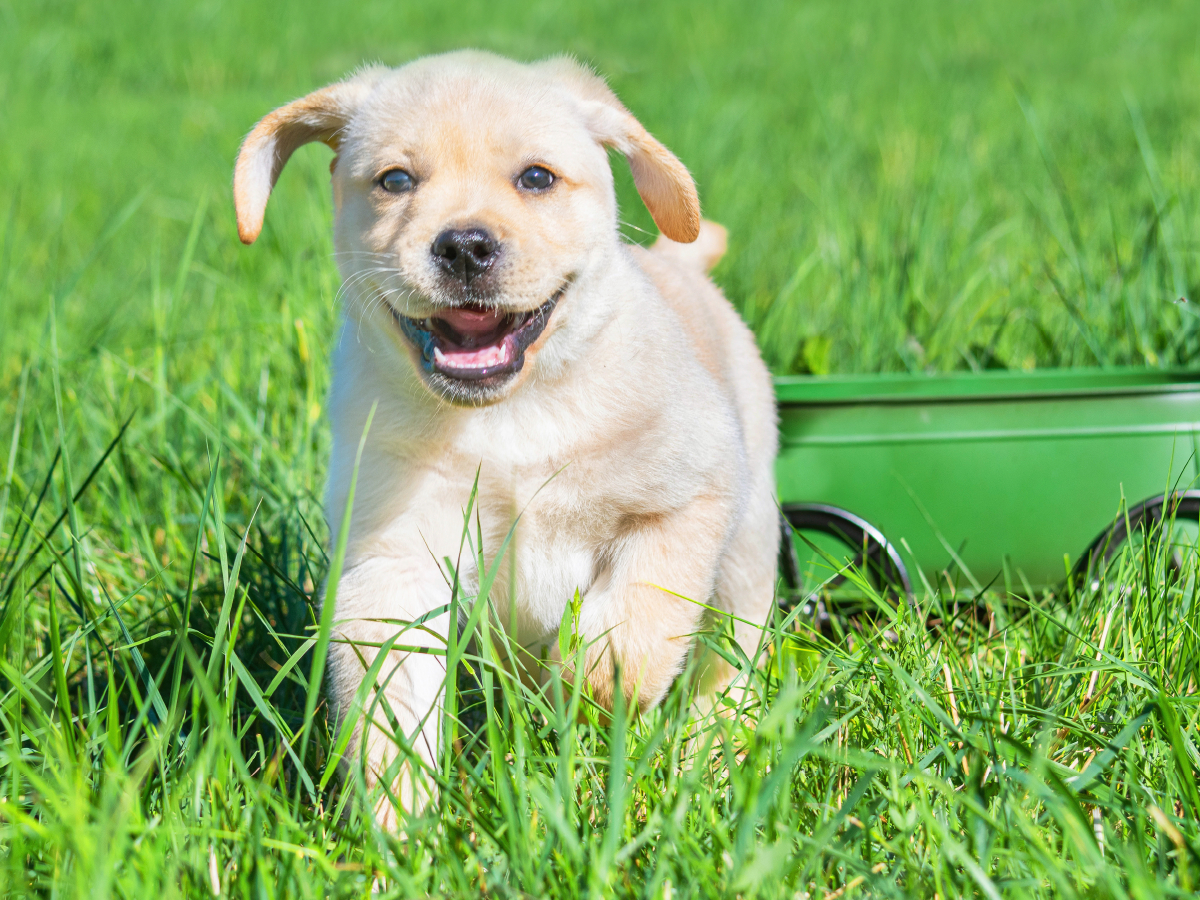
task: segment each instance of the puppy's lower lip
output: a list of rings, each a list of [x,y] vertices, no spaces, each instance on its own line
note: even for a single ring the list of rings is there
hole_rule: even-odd
[[[525,350],[540,336],[565,289],[562,288],[535,310],[509,314],[475,307],[458,307],[449,309],[445,313],[417,320],[392,311],[401,331],[420,352],[426,372],[461,382],[480,382],[499,381],[520,371],[523,366]]]

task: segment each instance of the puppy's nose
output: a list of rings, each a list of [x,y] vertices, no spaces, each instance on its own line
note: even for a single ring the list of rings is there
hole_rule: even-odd
[[[446,273],[464,281],[468,281],[482,274],[493,265],[500,253],[500,244],[486,230],[479,228],[464,229],[447,229],[436,237],[431,247],[431,252],[436,262]]]

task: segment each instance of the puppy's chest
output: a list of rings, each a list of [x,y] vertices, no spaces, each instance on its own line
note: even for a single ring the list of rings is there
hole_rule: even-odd
[[[604,571],[629,520],[628,504],[615,497],[590,494],[564,471],[536,480],[514,479],[509,481],[481,478],[478,499],[478,521],[483,533],[485,559],[492,566],[507,540],[506,552],[498,567],[492,595],[500,609],[515,609],[521,640],[537,639],[556,632],[565,606],[577,591],[585,595]]]
[[[442,473],[479,473],[475,522],[481,527],[485,560],[492,566],[507,538],[509,543],[492,588],[492,597],[502,609],[515,609],[522,641],[556,633],[564,607],[577,590],[585,594],[602,576],[640,521],[679,507],[688,497],[691,482],[679,478],[678,465],[670,465],[661,443],[647,439],[647,429],[582,428],[561,421],[523,432],[495,426],[485,435],[472,429],[458,435],[453,450],[440,457]]]

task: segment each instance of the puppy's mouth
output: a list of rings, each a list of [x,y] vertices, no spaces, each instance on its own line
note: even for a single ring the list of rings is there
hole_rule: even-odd
[[[439,310],[437,314],[423,319],[416,319],[391,311],[402,332],[421,354],[426,371],[460,382],[497,382],[520,371],[524,363],[525,352],[542,334],[564,290],[560,290],[535,310],[513,313],[473,303],[466,303]]]

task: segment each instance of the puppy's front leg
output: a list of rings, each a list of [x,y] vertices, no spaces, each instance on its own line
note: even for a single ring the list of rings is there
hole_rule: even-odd
[[[416,774],[407,746],[420,761],[436,766],[442,696],[446,673],[444,657],[406,648],[445,649],[449,622],[446,612],[414,628],[379,619],[411,622],[447,603],[449,592],[431,559],[367,558],[343,573],[336,598],[334,642],[330,647],[328,672],[330,696],[340,727],[347,715],[358,714],[347,758],[365,757],[368,786],[373,787],[386,777],[393,796],[402,808],[413,810],[429,800],[427,780]],[[380,652],[380,646],[399,634],[394,644],[407,649],[390,651],[359,709],[354,711],[354,699],[368,671]],[[385,794],[376,805],[376,817],[384,828],[395,830],[398,812]]]
[[[699,604],[712,602],[720,551],[725,541],[724,531],[729,520],[728,504],[722,499],[702,498],[671,514],[639,517],[614,543],[606,566],[584,600],[580,613],[580,631],[591,645],[587,655],[587,678],[597,700],[612,708],[614,671],[620,667],[623,694],[645,710],[657,705],[682,669],[695,632],[703,620],[705,609]]]

